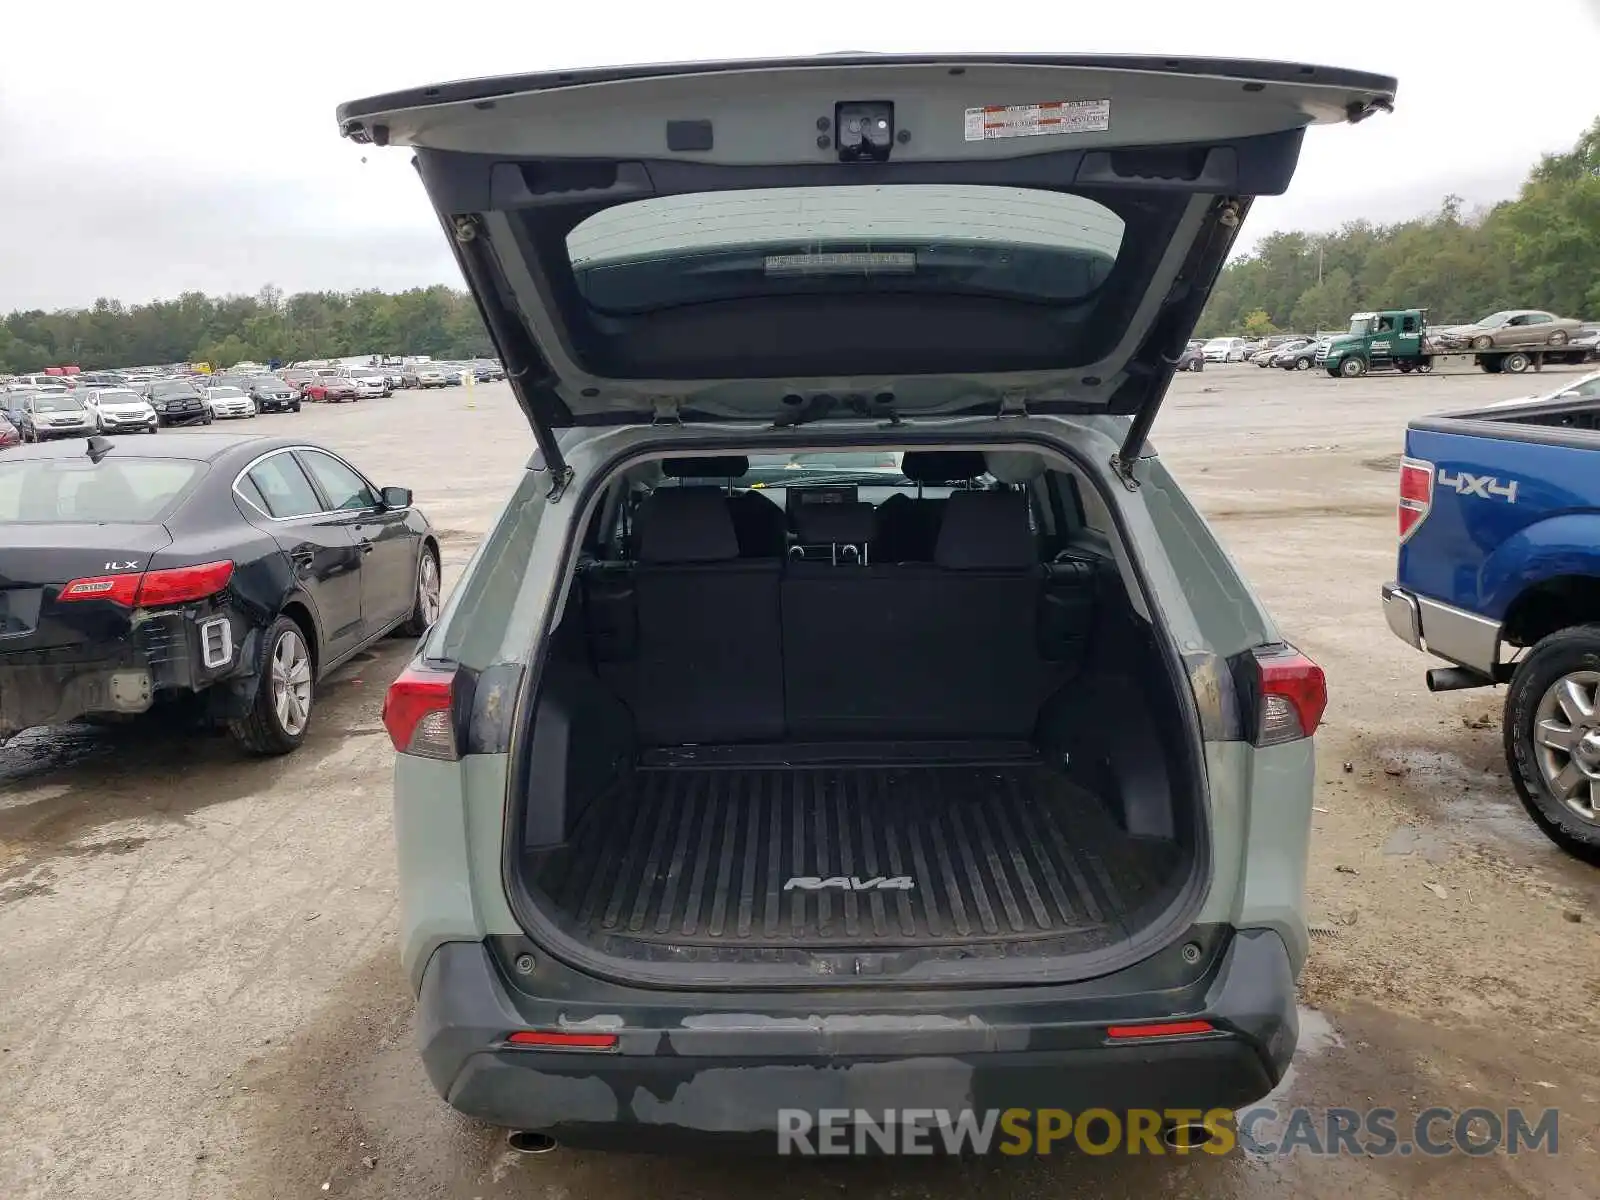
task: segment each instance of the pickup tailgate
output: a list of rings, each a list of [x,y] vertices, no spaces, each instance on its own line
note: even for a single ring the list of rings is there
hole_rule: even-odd
[[[1512,414],[1494,408],[1415,420],[1407,430],[1400,479],[1400,539],[1396,580],[1405,591],[1501,622],[1511,605],[1528,585],[1562,575],[1600,574],[1600,431],[1545,421],[1558,415],[1532,408]]]

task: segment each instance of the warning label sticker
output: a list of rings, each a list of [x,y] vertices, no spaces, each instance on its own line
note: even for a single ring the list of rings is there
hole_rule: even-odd
[[[1105,131],[1109,129],[1110,99],[1047,102],[1036,104],[969,108],[965,110],[965,140],[972,141],[987,139]]]

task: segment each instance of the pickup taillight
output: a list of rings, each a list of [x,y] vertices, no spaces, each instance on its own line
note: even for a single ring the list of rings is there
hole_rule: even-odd
[[[1431,511],[1434,475],[1434,463],[1403,456],[1400,467],[1398,510],[1398,526],[1399,540],[1403,543],[1412,535]]]

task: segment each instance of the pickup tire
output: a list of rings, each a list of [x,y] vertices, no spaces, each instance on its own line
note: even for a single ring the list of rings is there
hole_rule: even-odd
[[[1340,362],[1338,370],[1340,375],[1344,378],[1358,378],[1366,374],[1368,366],[1366,359],[1359,355],[1350,355]]]
[[[1542,639],[1519,663],[1510,681],[1503,721],[1503,739],[1508,768],[1520,800],[1539,828],[1565,852],[1600,866],[1600,701],[1600,623],[1563,629]],[[1567,775],[1576,786],[1558,795],[1556,783]]]

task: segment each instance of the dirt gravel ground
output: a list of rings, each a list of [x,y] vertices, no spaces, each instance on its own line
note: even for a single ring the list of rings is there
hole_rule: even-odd
[[[409,650],[391,642],[343,670],[325,690],[309,743],[287,761],[242,762],[223,738],[197,742],[148,728],[35,731],[0,749],[0,1188],[5,1197],[483,1197],[596,1198],[1073,1196],[1593,1196],[1600,1173],[1600,875],[1548,845],[1518,808],[1500,762],[1498,693],[1428,694],[1424,659],[1389,635],[1378,609],[1378,587],[1393,571],[1395,462],[1407,418],[1537,389],[1541,381],[1461,374],[1340,381],[1233,365],[1179,378],[1154,439],[1293,641],[1327,668],[1332,700],[1319,742],[1319,791],[1308,893],[1321,934],[1303,981],[1305,1032],[1296,1065],[1275,1099],[1308,1105],[1393,1106],[1405,1118],[1433,1105],[1561,1109],[1559,1154],[1422,1157],[1093,1157],[1080,1154],[1025,1161],[802,1163],[728,1157],[673,1159],[566,1152],[530,1159],[509,1154],[500,1135],[456,1118],[429,1089],[412,1044],[409,999],[396,962],[389,747],[378,719],[383,691]],[[443,535],[447,585],[455,580],[532,445],[505,387],[493,386],[324,407],[249,422],[248,432],[288,430],[344,451],[386,483],[410,484]]]

